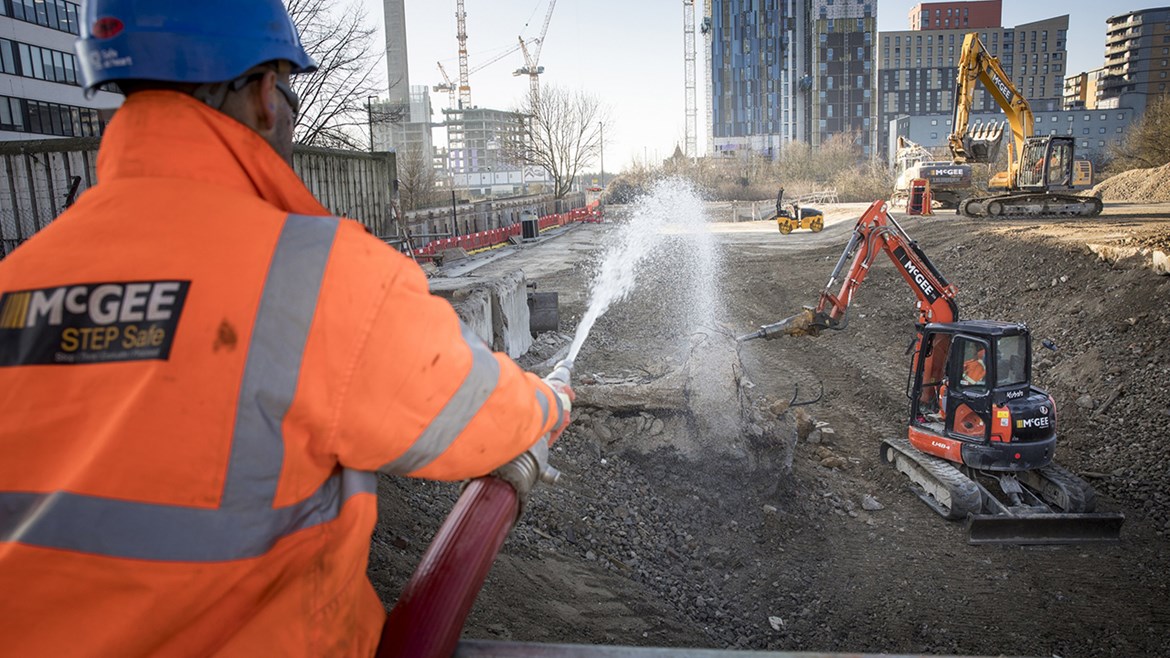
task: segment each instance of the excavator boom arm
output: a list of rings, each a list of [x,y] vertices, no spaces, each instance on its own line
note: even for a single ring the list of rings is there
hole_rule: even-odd
[[[740,341],[758,338],[774,338],[782,335],[791,336],[817,335],[824,329],[845,329],[848,310],[856,291],[864,281],[879,254],[886,253],[917,297],[918,323],[951,322],[958,320],[958,309],[955,300],[956,288],[947,282],[923,252],[889,213],[885,200],[878,200],[871,205],[857,222],[851,237],[820,296],[816,308],[806,307],[803,312],[772,324],[762,326],[755,332],[739,337]],[[839,281],[840,285],[835,294],[833,290]]]
[[[981,84],[994,99],[1005,114],[1014,139],[1008,170],[1011,180],[1015,180],[1026,138],[1032,135],[1034,118],[1029,103],[1015,87],[995,56],[990,54],[980,39],[978,33],[968,33],[965,37],[960,55],[958,78],[956,86],[952,130],[948,138],[948,144],[955,162],[981,161],[968,148],[968,141],[971,136],[970,118],[976,85]],[[995,135],[996,142],[1000,135]]]
[[[917,298],[918,319],[919,323],[936,322],[952,322],[958,319],[958,309],[954,298],[957,291],[941,274],[929,259],[888,212],[885,201],[875,201],[857,222],[852,235],[820,297],[814,317],[827,328],[843,328],[846,314],[856,291],[864,281],[879,254],[884,253],[890,258]],[[832,291],[839,279],[841,284],[835,295]]]

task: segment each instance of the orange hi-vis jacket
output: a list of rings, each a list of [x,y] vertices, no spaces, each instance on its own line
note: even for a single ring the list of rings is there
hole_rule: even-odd
[[[460,322],[448,302],[430,295],[422,270],[352,221],[332,218],[265,141],[243,125],[181,93],[143,92],[131,96],[110,123],[98,159],[99,185],[0,264],[0,654],[15,656],[369,656],[375,650],[386,613],[366,576],[369,542],[376,518],[375,471],[453,481],[486,473],[524,451],[562,420],[559,399],[541,380],[488,348]]]

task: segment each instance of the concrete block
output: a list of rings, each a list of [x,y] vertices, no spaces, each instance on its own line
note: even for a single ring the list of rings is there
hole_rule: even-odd
[[[526,353],[534,342],[530,330],[530,312],[528,307],[526,277],[523,271],[516,270],[492,280],[488,285],[491,291],[491,318],[493,333],[493,349],[507,353],[511,357],[516,358]]]
[[[490,347],[493,343],[492,297],[490,291],[484,288],[466,288],[457,290],[432,290],[435,294],[448,299],[459,317],[478,336]]]
[[[461,247],[454,247],[439,251],[438,256],[443,264],[447,264],[457,262],[469,258],[469,254]]]

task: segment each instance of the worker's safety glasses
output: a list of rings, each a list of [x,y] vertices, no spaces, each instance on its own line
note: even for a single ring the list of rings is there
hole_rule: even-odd
[[[288,84],[279,79],[278,77],[275,82],[275,86],[285,98],[291,110],[295,120],[299,113],[300,103],[299,97],[291,88]],[[238,77],[227,84],[231,91],[238,91],[248,85],[261,79],[268,71],[257,71]]]

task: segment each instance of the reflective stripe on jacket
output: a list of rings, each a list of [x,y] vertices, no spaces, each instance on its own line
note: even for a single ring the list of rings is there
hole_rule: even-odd
[[[385,613],[366,576],[369,541],[376,518],[375,471],[454,481],[486,473],[520,453],[560,421],[559,401],[543,382],[487,347],[461,324],[448,303],[429,294],[423,272],[354,222],[332,218],[263,139],[246,127],[184,95],[143,91],[130,97],[109,125],[98,160],[99,185],[0,264],[0,592],[0,638],[11,655],[372,655]]]

